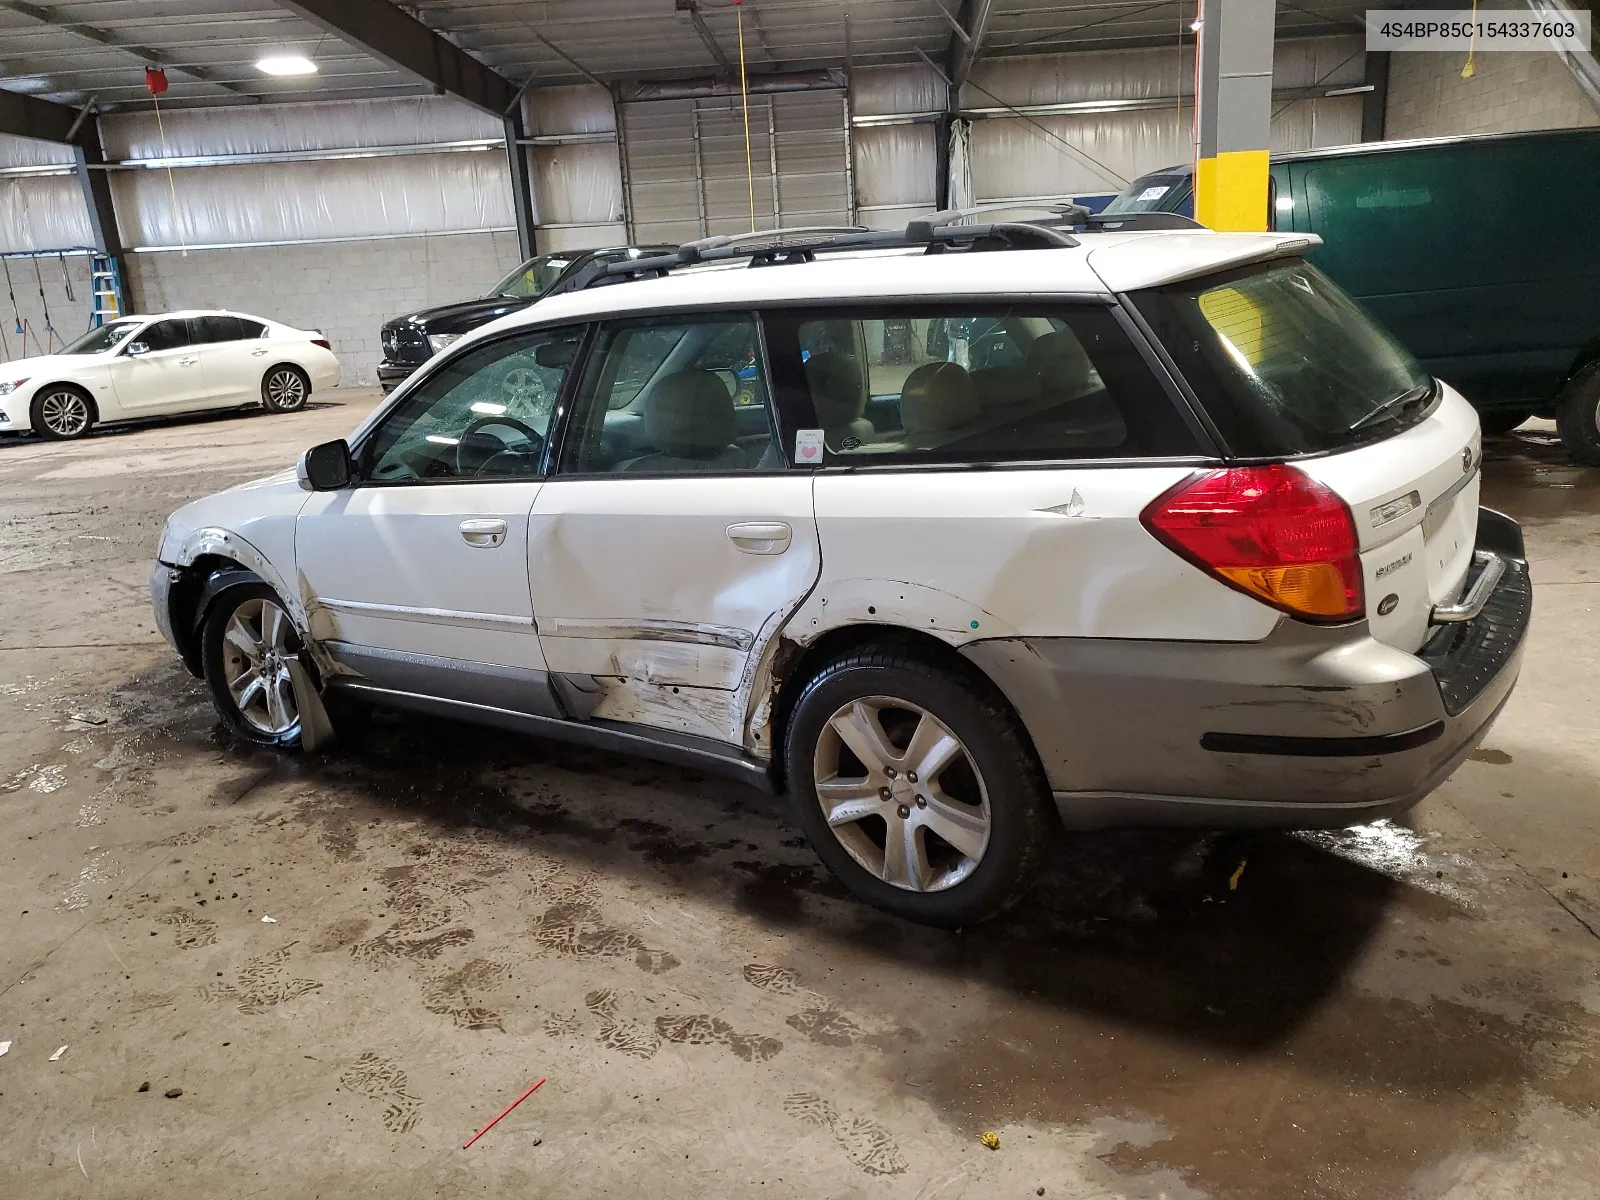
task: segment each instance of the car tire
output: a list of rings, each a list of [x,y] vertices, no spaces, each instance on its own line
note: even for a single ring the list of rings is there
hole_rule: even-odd
[[[68,384],[56,384],[40,389],[30,404],[30,423],[35,434],[45,440],[74,440],[82,437],[91,429],[98,419],[97,409],[91,396],[82,388]]]
[[[997,915],[1024,895],[1035,880],[1056,821],[1049,790],[1032,745],[1008,705],[979,675],[939,664],[915,648],[873,644],[830,662],[805,684],[790,711],[785,742],[786,779],[796,818],[819,857],[847,888],[869,904],[911,921],[946,928],[974,925]],[[943,759],[939,767],[917,774],[915,767]]]
[[[302,643],[285,606],[274,590],[260,581],[238,583],[224,589],[210,605],[202,632],[202,666],[213,704],[224,725],[235,738],[259,746],[288,749],[300,745],[302,728],[287,661],[298,656]]]
[[[1521,426],[1534,414],[1532,409],[1493,409],[1479,414],[1482,433],[1488,436],[1496,436],[1506,434]]]
[[[304,371],[297,367],[287,364],[278,364],[269,369],[263,377],[261,391],[263,405],[269,412],[286,413],[298,411],[304,408],[311,393],[311,383]]]
[[[1556,413],[1557,428],[1563,445],[1574,462],[1587,466],[1600,466],[1600,363],[1591,363],[1568,382],[1558,398]]]

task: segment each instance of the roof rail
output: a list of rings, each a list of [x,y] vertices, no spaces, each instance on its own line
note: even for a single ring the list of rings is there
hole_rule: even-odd
[[[943,212],[909,222],[904,230],[872,230],[859,227],[825,227],[767,231],[753,234],[708,237],[681,245],[675,253],[587,267],[574,275],[570,291],[644,278],[659,277],[684,266],[748,258],[750,267],[814,261],[818,252],[922,246],[931,254],[955,247],[979,251],[1071,247],[1080,244],[1068,232],[1050,226],[1058,222],[1006,222],[964,225],[958,212]]]

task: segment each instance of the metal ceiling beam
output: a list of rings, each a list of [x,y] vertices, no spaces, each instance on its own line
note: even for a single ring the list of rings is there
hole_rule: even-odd
[[[21,0],[0,0],[0,7],[24,17],[102,46],[119,51],[139,60],[146,66],[162,68],[184,75],[235,94],[256,100],[260,97],[236,85],[221,80],[208,68],[174,61],[150,47],[124,39],[117,34],[101,27],[68,19],[58,9]]]
[[[440,92],[453,95],[499,118],[516,105],[519,89],[517,85],[387,0],[277,0],[278,5],[300,16],[351,45],[428,84]]]
[[[75,131],[77,114],[73,108],[21,93],[0,89],[0,133],[8,134],[61,143],[70,143],[70,134]]]
[[[947,70],[953,90],[958,92],[967,79],[972,67],[979,57],[987,33],[993,6],[993,0],[963,0],[958,18],[961,36],[952,38],[946,53]]]
[[[700,38],[724,73],[736,74],[736,69],[726,53],[716,40],[699,9],[697,0],[676,0],[676,10],[688,13]]]

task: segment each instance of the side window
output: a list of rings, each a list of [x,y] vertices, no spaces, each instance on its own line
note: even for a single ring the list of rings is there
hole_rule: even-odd
[[[363,450],[363,478],[377,484],[537,477],[555,406],[582,339],[581,328],[525,332],[476,346],[426,379],[392,411]]]
[[[187,320],[179,318],[160,321],[148,327],[138,336],[138,340],[144,343],[151,352],[187,347],[191,342]]]
[[[655,473],[726,472],[787,467],[775,434],[758,328],[754,316],[741,314],[615,323],[602,328],[581,384],[557,469],[562,473]]]
[[[192,341],[196,344],[206,344],[227,342],[241,340],[245,336],[240,318],[219,314],[214,314],[190,319]]]
[[[1004,461],[1189,455],[1200,451],[1191,432],[1109,309],[1032,305],[973,312],[863,311],[849,315],[775,314],[768,324],[776,355],[798,352],[817,421],[823,427],[828,463]]]
[[[266,325],[261,322],[240,318],[240,339],[245,340],[254,340],[263,337],[266,332]]]

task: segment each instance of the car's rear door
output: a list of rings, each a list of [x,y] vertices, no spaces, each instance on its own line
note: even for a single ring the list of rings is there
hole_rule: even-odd
[[[261,361],[266,352],[257,338],[246,339],[246,325],[252,332],[260,326],[255,322],[243,322],[240,317],[218,313],[190,317],[191,337],[205,374],[208,397],[218,405],[237,404],[260,398],[259,387],[264,365]]]
[[[542,648],[550,670],[569,676],[598,701],[590,716],[631,722],[738,745],[744,741],[752,666],[817,579],[820,561],[809,474],[791,470],[780,445],[754,314],[737,312],[615,322],[601,328],[579,387],[556,469],[534,503],[529,535],[532,590]],[[735,396],[718,370],[732,362],[754,370]],[[761,432],[740,434],[754,415],[761,419]]]

